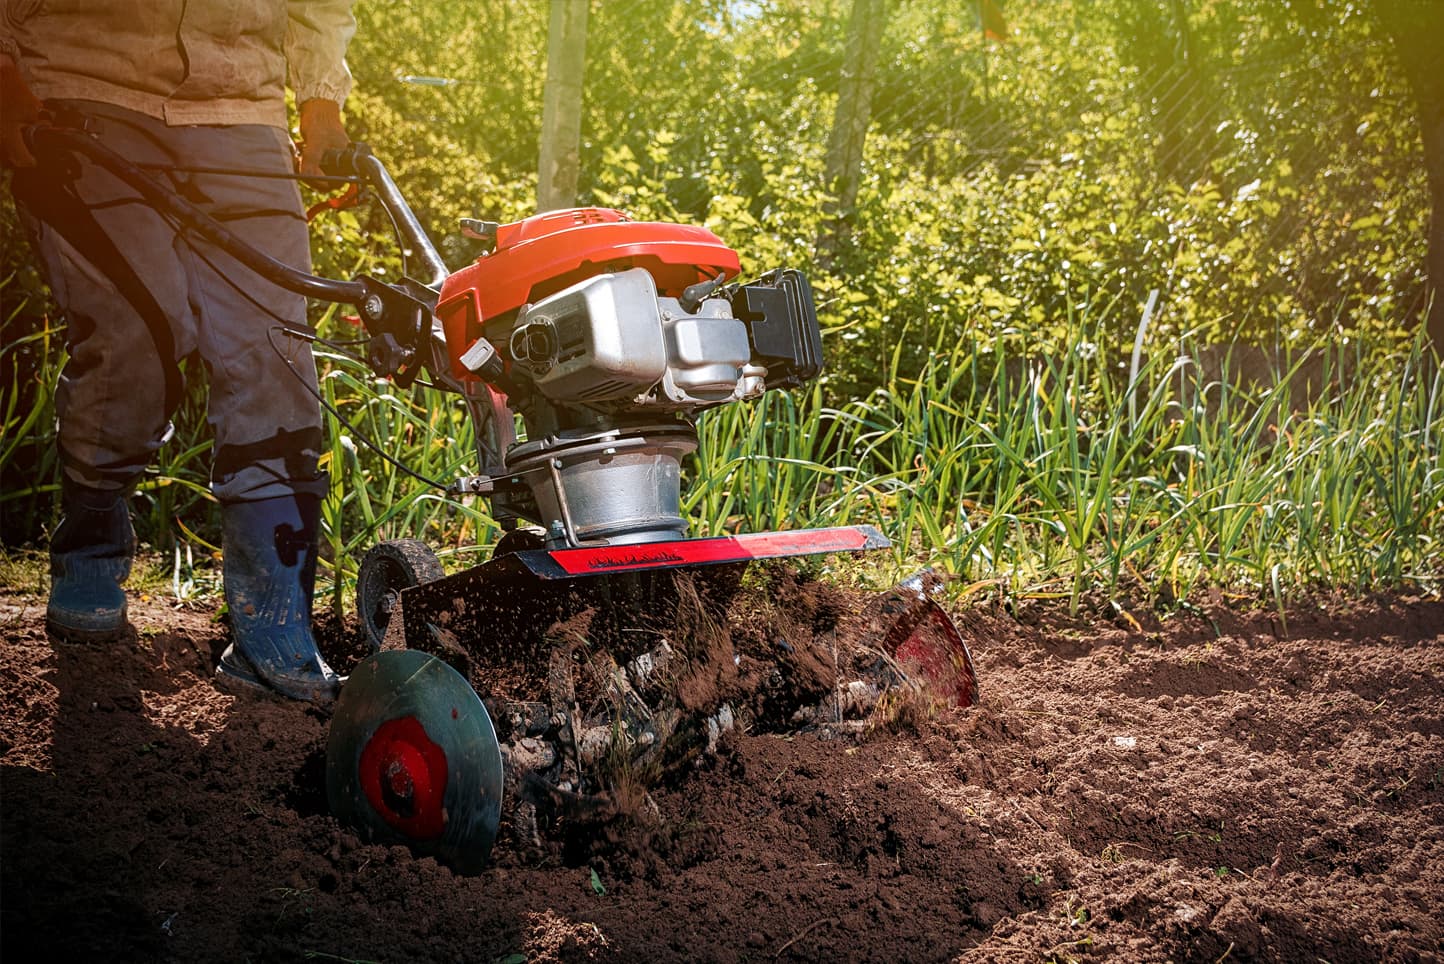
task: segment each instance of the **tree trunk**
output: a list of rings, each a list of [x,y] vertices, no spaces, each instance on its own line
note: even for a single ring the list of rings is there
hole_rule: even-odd
[[[1427,333],[1437,354],[1444,355],[1444,71],[1440,65],[1440,51],[1444,49],[1444,5],[1433,0],[1376,0],[1376,10],[1391,36],[1414,97],[1422,141],[1431,201],[1431,213],[1426,264]]]
[[[544,93],[541,140],[539,149],[537,202],[539,212],[569,207],[576,203],[579,169],[579,149],[589,0],[552,0],[548,42],[547,72]]]
[[[826,159],[826,177],[836,196],[839,213],[844,213],[855,204],[867,131],[871,120],[871,102],[881,38],[886,25],[886,0],[854,0],[849,22],[846,53]]]

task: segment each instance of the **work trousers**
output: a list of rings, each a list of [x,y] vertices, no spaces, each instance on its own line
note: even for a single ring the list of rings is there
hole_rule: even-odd
[[[75,178],[51,165],[17,171],[12,184],[16,200],[65,321],[69,358],[60,377],[56,398],[63,469],[71,481],[92,489],[123,490],[133,485],[170,433],[170,420],[184,394],[180,361],[195,354],[205,364],[209,383],[208,418],[215,435],[211,491],[222,502],[256,501],[299,491],[317,492],[321,432],[315,368],[309,346],[274,329],[306,323],[305,298],[280,289],[208,242],[181,234],[116,176],[84,159]],[[99,141],[135,164],[158,166],[148,171],[251,245],[298,269],[310,271],[308,236],[298,189],[293,181],[165,170],[178,167],[293,171],[292,148],[284,131],[261,125],[171,127],[146,115],[105,104],[71,101],[64,105],[85,115]]]

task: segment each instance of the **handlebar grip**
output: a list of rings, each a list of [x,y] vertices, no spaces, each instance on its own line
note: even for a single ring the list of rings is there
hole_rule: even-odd
[[[350,171],[343,169],[343,164],[347,167],[352,166],[345,163],[347,159],[347,151],[342,149],[327,149],[322,155],[320,162],[320,168],[324,174],[332,176],[349,176]]]
[[[371,154],[370,146],[363,142],[356,141],[341,149],[329,149],[323,152],[320,162],[322,173],[332,176],[354,177],[359,175],[358,159]]]

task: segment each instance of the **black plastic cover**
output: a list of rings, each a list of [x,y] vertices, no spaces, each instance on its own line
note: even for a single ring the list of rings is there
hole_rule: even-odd
[[[753,363],[768,368],[767,388],[791,388],[800,386],[813,379],[821,372],[823,365],[819,325],[810,287],[804,276],[796,269],[778,269],[749,284],[738,286],[730,291],[730,301],[734,315],[745,323],[748,329]]]

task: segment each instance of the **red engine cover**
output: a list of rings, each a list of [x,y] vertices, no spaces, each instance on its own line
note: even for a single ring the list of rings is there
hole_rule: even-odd
[[[640,267],[649,270],[661,295],[676,297],[688,286],[724,273],[731,279],[740,272],[738,254],[705,228],[679,224],[632,221],[615,209],[579,208],[544,213],[498,228],[495,250],[448,277],[443,286],[436,312],[444,327],[453,373],[459,378],[475,378],[458,362],[461,355],[483,334],[482,325],[594,275]]]

